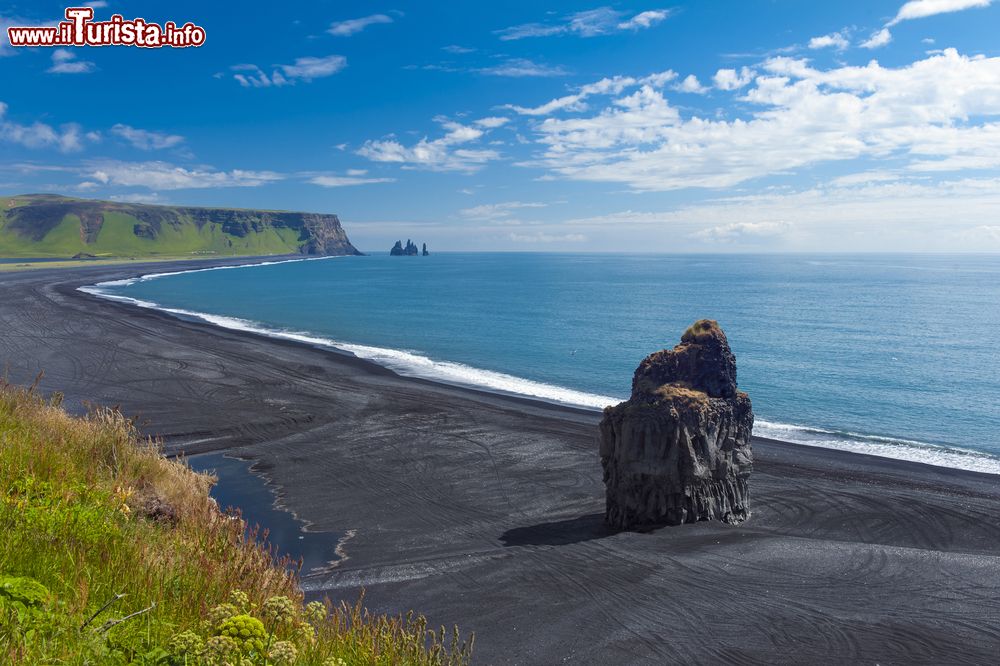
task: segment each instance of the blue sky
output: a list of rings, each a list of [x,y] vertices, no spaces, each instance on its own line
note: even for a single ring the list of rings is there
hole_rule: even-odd
[[[92,2],[98,21],[115,13],[159,23],[192,21],[208,31],[204,47],[184,49],[89,48],[16,50],[0,39],[0,193],[49,191],[73,196],[159,203],[273,208],[338,213],[358,246],[378,252],[407,236],[441,250],[614,251],[997,251],[1000,243],[1000,3],[984,0],[878,0],[830,3],[783,0],[613,3],[376,3],[306,2],[263,3],[115,2]],[[61,19],[64,5],[35,2],[0,6],[0,25],[42,25]]]

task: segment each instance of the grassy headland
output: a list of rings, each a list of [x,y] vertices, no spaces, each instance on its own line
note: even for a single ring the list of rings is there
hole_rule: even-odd
[[[280,254],[301,254],[322,255],[357,254],[335,215],[263,210],[152,205],[80,199],[47,194],[0,197],[0,258],[114,258],[258,256]]]
[[[230,664],[237,666],[273,664],[464,664],[472,647],[458,644],[458,633],[430,632],[420,617],[390,618],[368,614],[360,604],[305,603],[294,573],[248,532],[240,519],[222,514],[208,495],[213,479],[161,455],[156,443],[140,438],[132,423],[115,410],[95,409],[85,417],[72,417],[61,409],[59,396],[45,400],[31,390],[0,382],[0,579],[0,664]]]

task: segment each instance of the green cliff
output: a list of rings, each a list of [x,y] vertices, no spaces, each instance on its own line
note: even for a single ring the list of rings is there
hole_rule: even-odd
[[[78,256],[119,257],[268,255],[273,254],[337,255],[361,254],[351,244],[336,215],[262,210],[151,205],[81,199],[45,194],[0,197],[0,257],[71,257]]]

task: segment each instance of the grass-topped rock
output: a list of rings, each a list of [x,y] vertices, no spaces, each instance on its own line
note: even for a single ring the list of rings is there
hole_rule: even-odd
[[[600,427],[600,451],[606,487],[606,520],[612,527],[626,529],[709,520],[739,523],[749,516],[748,482],[752,466],[751,436],[753,415],[749,397],[736,389],[736,361],[723,332],[715,320],[700,320],[686,330],[678,346],[651,354],[639,364],[634,376],[630,400],[606,409]]]

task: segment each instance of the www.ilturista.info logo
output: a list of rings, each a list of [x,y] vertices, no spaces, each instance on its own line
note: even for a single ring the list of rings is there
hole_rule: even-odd
[[[145,48],[174,47],[199,47],[206,41],[205,29],[190,22],[178,27],[175,22],[169,21],[162,25],[148,22],[141,18],[127,20],[117,13],[107,21],[92,21],[94,12],[91,7],[70,7],[65,10],[65,20],[54,26],[20,27],[7,27],[9,43],[14,47],[77,46],[133,46]]]

